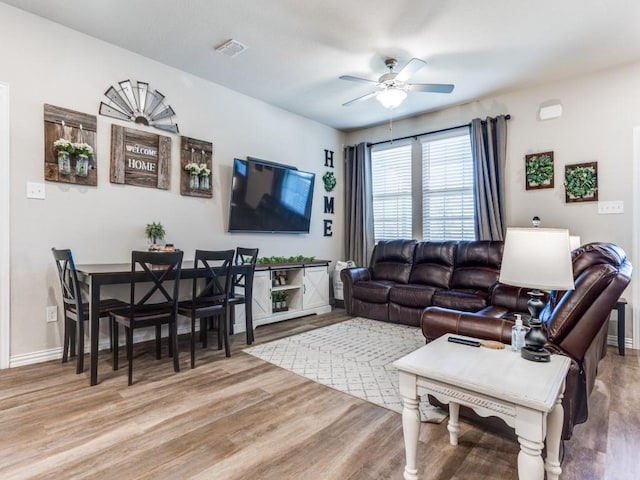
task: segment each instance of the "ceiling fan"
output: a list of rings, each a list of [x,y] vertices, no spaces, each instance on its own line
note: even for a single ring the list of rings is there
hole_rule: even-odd
[[[349,106],[368,99],[375,96],[380,103],[387,108],[392,109],[400,105],[404,100],[409,92],[451,93],[455,87],[451,84],[412,84],[406,83],[416,72],[426,65],[426,62],[417,58],[412,58],[399,72],[394,72],[394,69],[397,65],[397,60],[392,58],[386,58],[385,64],[389,71],[379,77],[378,81],[347,75],[339,76],[340,79],[352,81],[376,84],[376,90],[342,104],[344,106]]]

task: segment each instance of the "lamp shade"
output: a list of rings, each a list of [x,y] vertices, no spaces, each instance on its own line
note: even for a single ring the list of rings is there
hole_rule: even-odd
[[[393,87],[386,88],[378,92],[376,96],[377,100],[386,108],[391,109],[398,107],[404,100],[407,96],[407,92],[402,89]]]
[[[499,281],[509,285],[542,290],[573,290],[574,286],[569,233],[567,229],[533,228],[508,228],[505,240]]]

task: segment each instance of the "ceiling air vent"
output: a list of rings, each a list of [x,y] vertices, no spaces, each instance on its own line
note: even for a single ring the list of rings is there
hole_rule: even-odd
[[[214,50],[230,57],[234,57],[245,51],[249,47],[235,40],[231,39],[214,48],[216,49]]]

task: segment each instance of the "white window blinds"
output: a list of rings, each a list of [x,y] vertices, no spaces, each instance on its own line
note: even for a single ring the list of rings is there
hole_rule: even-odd
[[[422,149],[422,175],[423,197],[422,213],[423,227],[423,240],[475,240],[475,215],[473,189],[473,168],[469,132],[465,131],[446,138],[434,139],[425,138],[421,139]]]
[[[408,239],[413,238],[412,231],[412,184],[411,179],[412,163],[411,159],[412,155],[411,144],[375,150],[371,152],[374,229],[375,241],[404,238]]]

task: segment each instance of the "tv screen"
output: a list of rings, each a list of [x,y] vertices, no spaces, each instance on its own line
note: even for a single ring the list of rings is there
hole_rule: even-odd
[[[260,232],[305,233],[309,232],[315,174],[298,170],[278,164],[248,160],[234,159],[231,190],[229,221],[229,232]]]

